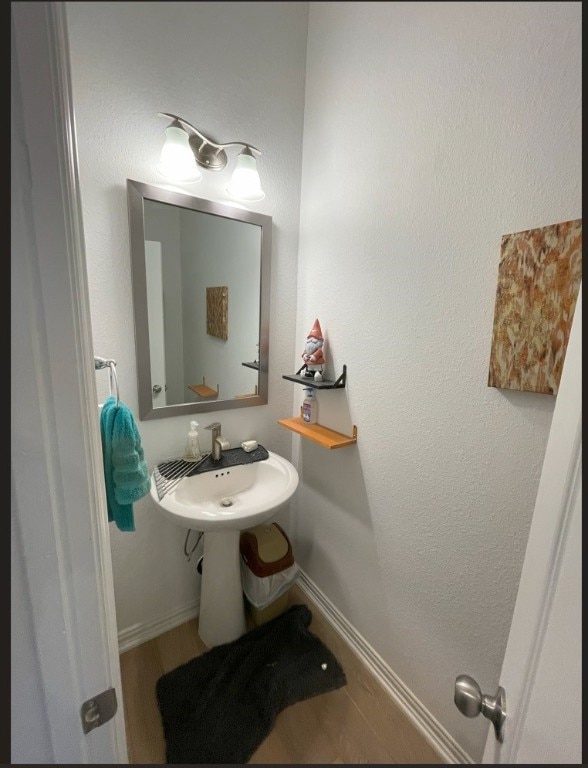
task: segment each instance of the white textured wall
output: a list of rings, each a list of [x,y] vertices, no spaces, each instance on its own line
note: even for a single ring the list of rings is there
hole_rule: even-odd
[[[276,452],[289,455],[291,437],[275,421],[291,411],[292,388],[280,375],[291,367],[295,314],[307,5],[299,2],[146,2],[67,2],[67,13],[95,354],[116,358],[122,400],[138,415],[126,192],[126,178],[161,185],[156,169],[167,123],[156,114],[161,111],[179,114],[218,141],[249,141],[264,152],[258,164],[267,198],[251,208],[273,217],[269,405],[207,413],[205,423],[220,420],[224,436],[234,445],[252,437]],[[119,631],[157,618],[196,599],[199,587],[194,561],[186,563],[183,554],[185,531],[164,519],[147,496],[134,505],[137,532],[123,534],[110,524]],[[163,458],[183,452],[189,419],[178,417],[137,423],[150,468]],[[201,183],[184,187],[187,192],[207,199],[227,200],[224,190],[233,169],[228,167],[218,174],[207,174]],[[103,401],[108,374],[98,371],[99,392]]]
[[[295,548],[301,566],[475,760],[481,757],[488,722],[464,718],[453,704],[454,679],[462,671],[476,677],[485,693],[495,692],[508,633],[554,402],[552,396],[498,390],[486,387],[501,234],[581,217],[581,82],[580,78],[581,12],[580,3],[324,3],[310,4],[298,288],[297,351],[317,316],[327,340],[331,378],[349,366],[346,392],[319,392],[319,421],[345,429],[358,425],[358,446],[331,451],[293,437],[301,480],[295,508]]]

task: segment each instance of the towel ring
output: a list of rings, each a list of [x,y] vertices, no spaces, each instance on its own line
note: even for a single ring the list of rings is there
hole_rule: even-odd
[[[114,393],[116,397],[116,403],[118,406],[120,402],[119,387],[116,369],[116,362],[114,359],[110,359],[94,356],[95,371],[101,369],[108,367],[109,369],[109,390],[111,397]]]
[[[116,404],[119,405],[120,401],[119,388],[115,361],[110,361],[109,368],[109,379],[110,395],[115,393],[116,399]]]

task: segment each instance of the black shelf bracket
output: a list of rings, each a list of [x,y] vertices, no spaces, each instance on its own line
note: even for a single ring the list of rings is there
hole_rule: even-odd
[[[311,377],[301,375],[303,371],[308,367],[304,363],[295,375],[283,375],[282,378],[316,389],[329,389],[344,388],[346,385],[346,365],[343,365],[342,373],[335,381],[323,379],[322,381],[316,381]]]

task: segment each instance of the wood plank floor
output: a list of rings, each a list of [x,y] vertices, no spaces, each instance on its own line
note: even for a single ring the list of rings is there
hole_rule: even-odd
[[[289,592],[289,604],[307,604],[313,616],[310,628],[335,654],[346,673],[347,685],[342,688],[290,706],[281,712],[272,731],[250,759],[249,764],[443,764],[442,760],[406,717],[322,615],[314,604],[295,584]],[[160,676],[207,650],[197,635],[197,618],[120,655],[129,764],[165,764],[165,744],[155,694],[155,685]]]

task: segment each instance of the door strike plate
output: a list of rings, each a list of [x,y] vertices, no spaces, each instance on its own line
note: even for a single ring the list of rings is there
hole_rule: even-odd
[[[116,713],[118,704],[116,696],[116,692],[114,688],[110,688],[86,701],[82,704],[80,712],[83,732],[86,734],[93,729],[102,725],[112,719]]]

